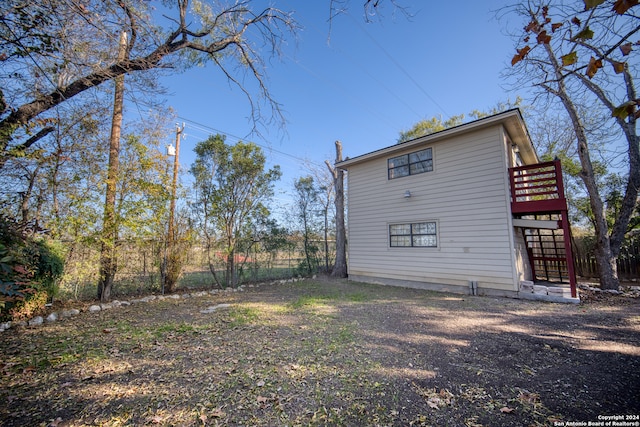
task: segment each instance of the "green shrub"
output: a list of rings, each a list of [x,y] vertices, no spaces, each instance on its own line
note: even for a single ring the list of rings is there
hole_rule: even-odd
[[[41,289],[45,290],[50,297],[56,296],[58,292],[58,284],[64,272],[64,247],[59,243],[42,239],[38,239],[31,242],[30,246],[35,252],[32,259],[35,268],[34,273],[34,280],[39,283]]]
[[[43,238],[27,234],[21,225],[5,217],[0,216],[0,320],[25,320],[43,309],[48,298],[54,296],[57,291],[57,285],[63,273],[64,267],[64,259],[62,245],[52,243]]]

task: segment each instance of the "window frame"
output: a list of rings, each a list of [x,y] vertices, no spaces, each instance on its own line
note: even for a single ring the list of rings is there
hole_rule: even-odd
[[[389,223],[388,228],[389,248],[439,248],[438,228],[439,229],[438,221],[434,220],[425,220],[421,221],[396,223]],[[417,238],[426,236],[433,236],[435,239],[435,245],[423,245],[415,244]],[[433,233],[417,232],[418,226],[425,225],[429,226],[426,224],[433,224]],[[408,227],[408,233],[394,233],[393,227]],[[408,244],[397,244],[401,240],[397,239],[405,237]],[[417,231],[413,232],[415,228]]]
[[[389,180],[430,172],[434,171],[433,151],[433,147],[428,147],[423,149],[392,157],[387,159],[388,179]],[[429,152],[429,157],[424,160],[419,160],[419,154],[424,152]],[[425,164],[424,170],[415,171],[415,166]],[[391,166],[395,159],[399,164],[396,166]],[[412,157],[418,158],[418,160],[412,162]],[[406,168],[406,172],[401,172],[399,171]]]

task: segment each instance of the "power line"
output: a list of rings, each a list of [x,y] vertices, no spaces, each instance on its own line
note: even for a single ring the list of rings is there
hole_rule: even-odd
[[[177,116],[181,121],[187,122],[200,128],[199,130],[204,131],[210,131],[230,137],[238,141],[244,140],[242,138],[225,131],[220,130],[208,125],[200,123],[190,119],[181,116]],[[273,148],[269,146],[252,141],[248,141],[260,147],[270,151],[293,159],[304,164],[313,164],[320,167],[320,164],[313,161],[296,156]]]
[[[377,116],[380,120],[385,121],[392,129],[396,129],[400,128],[389,121],[386,116],[373,110],[369,106],[370,104],[362,100],[351,94],[348,89],[333,81],[324,78],[312,70],[296,59],[288,55],[285,55],[288,59],[292,61],[306,72],[323,83],[336,89],[338,93],[344,96],[346,94],[348,98],[351,98],[353,102],[360,105],[360,107]]]
[[[448,117],[451,117],[437,101],[432,97],[429,94],[420,84],[417,80],[413,78],[403,66],[373,37],[351,14],[347,12],[346,14],[354,23],[376,46],[380,51],[384,53],[391,62],[406,76],[411,80],[414,84],[436,107]]]
[[[394,91],[390,88],[380,79],[375,76],[370,72],[368,67],[364,66],[358,61],[354,60],[354,56],[346,54],[345,52],[338,48],[337,48],[328,41],[327,44],[330,50],[339,54],[349,62],[361,70],[365,74],[375,82],[378,86],[383,88],[399,102],[405,106],[408,110],[415,114],[418,118],[422,118],[422,114],[419,113],[412,107]],[[316,34],[321,35],[322,33],[314,23],[307,23],[306,26],[311,27]],[[314,72],[313,76],[317,77]],[[365,103],[365,108],[368,108]]]
[[[236,141],[241,141],[245,139],[229,132],[224,131],[209,125],[197,122],[193,120],[179,115],[175,118],[190,124],[190,128],[198,130],[208,135],[215,133],[224,135]],[[248,141],[266,150],[292,159],[303,164],[311,164],[322,167],[322,164],[313,161],[309,159],[299,157],[276,149],[270,146],[252,141]],[[143,112],[140,108],[140,104],[151,108],[153,105],[134,97],[129,99],[135,105],[139,115],[142,117]]]

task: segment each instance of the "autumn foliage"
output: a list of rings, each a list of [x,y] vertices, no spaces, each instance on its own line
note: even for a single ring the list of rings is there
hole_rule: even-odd
[[[627,41],[624,37],[613,47],[603,51],[594,48],[589,42],[599,35],[590,27],[590,20],[593,14],[583,21],[579,16],[571,16],[566,21],[560,20],[555,23],[549,12],[549,6],[544,6],[536,13],[530,12],[530,20],[524,28],[523,47],[516,48],[516,53],[512,58],[510,65],[514,66],[525,59],[535,48],[549,45],[556,38],[572,46],[569,52],[560,57],[562,67],[569,72],[583,72],[589,79],[593,79],[608,62],[616,75],[624,72],[627,66],[626,62],[617,59],[611,54],[617,49],[624,58],[629,56],[633,51],[634,46],[640,45],[640,41],[632,42]],[[615,0],[609,10],[605,4],[605,0],[584,0],[585,11],[596,12],[592,10],[599,7],[619,16],[627,13],[632,8],[639,4],[639,0]],[[637,108],[640,104],[640,98],[620,105],[612,112],[612,117],[619,117],[623,119],[631,115],[640,118],[640,112]],[[581,58],[577,47],[585,47],[594,54]],[[569,30],[565,32],[559,32],[564,28]]]

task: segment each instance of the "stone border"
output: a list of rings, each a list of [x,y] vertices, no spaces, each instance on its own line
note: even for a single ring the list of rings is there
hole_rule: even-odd
[[[614,295],[618,295],[626,297],[635,298],[640,298],[640,286],[633,285],[631,286],[621,286],[621,290],[601,290],[598,284],[593,283],[594,286],[590,286],[593,284],[588,283],[587,283],[577,285],[581,289],[597,293],[608,293]]]
[[[237,288],[217,289],[206,291],[199,291],[191,293],[160,295],[151,295],[141,298],[122,301],[117,300],[107,303],[94,304],[89,306],[86,310],[73,309],[63,310],[59,313],[54,311],[45,317],[41,316],[37,316],[25,321],[13,322],[11,321],[0,323],[0,333],[13,328],[17,327],[38,326],[48,323],[52,323],[65,318],[74,317],[85,311],[91,313],[97,313],[101,311],[143,303],[173,299],[179,299],[196,298],[213,295],[239,292],[243,292],[248,288],[258,287],[264,285],[275,285],[280,284],[293,283],[305,279],[301,278],[290,278],[256,284],[242,285]],[[217,306],[208,308],[200,313],[210,313],[214,311],[218,308],[225,308],[224,303]],[[315,275],[312,279],[316,279]]]

